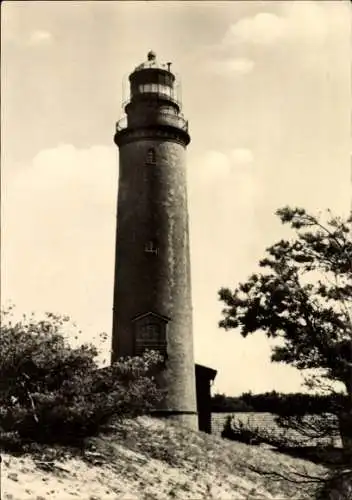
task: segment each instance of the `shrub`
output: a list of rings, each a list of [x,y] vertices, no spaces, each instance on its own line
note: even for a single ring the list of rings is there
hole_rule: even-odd
[[[259,429],[251,429],[247,424],[247,426],[241,421],[236,423],[233,416],[229,415],[226,420],[224,426],[221,436],[228,439],[244,443],[253,445],[257,445],[263,442],[260,436]]]
[[[282,432],[278,432],[273,429],[268,429],[259,425],[260,426],[253,425],[248,418],[246,423],[237,419],[233,415],[229,415],[225,423],[221,436],[228,439],[254,445],[265,444],[280,449],[299,445],[299,442],[287,436],[284,431]]]
[[[162,394],[154,382],[153,373],[161,359],[156,353],[147,353],[142,357],[122,359],[107,368],[99,369],[95,360],[98,350],[92,345],[85,344],[74,348],[69,345],[61,331],[67,323],[67,319],[49,313],[44,320],[24,319],[13,324],[10,320],[8,312],[2,312],[0,347],[0,431],[10,433],[16,433],[21,439],[40,442],[77,443],[87,436],[95,435],[114,418],[121,418],[147,412],[161,400]]]

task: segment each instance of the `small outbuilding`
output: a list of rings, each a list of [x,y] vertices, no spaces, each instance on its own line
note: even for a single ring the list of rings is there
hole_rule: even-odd
[[[216,377],[217,371],[211,368],[198,364],[195,365],[196,383],[197,410],[198,414],[198,426],[199,430],[207,433],[211,434],[211,387],[212,383]]]

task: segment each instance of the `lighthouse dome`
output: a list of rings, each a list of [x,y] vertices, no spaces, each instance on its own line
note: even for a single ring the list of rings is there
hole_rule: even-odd
[[[156,53],[154,51],[150,50],[147,54],[147,60],[142,63],[135,68],[135,71],[137,71],[150,68],[167,70],[169,68],[168,67],[167,63],[160,63],[157,59]]]

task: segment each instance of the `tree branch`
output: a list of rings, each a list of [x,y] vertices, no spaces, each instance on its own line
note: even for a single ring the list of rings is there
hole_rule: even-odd
[[[36,409],[35,403],[31,393],[30,392],[27,387],[27,383],[26,385],[25,381],[21,381],[21,385],[22,385],[25,391],[30,402],[33,413],[33,417],[37,424],[38,422],[39,424],[39,419],[37,414]],[[26,380],[29,380],[30,378],[27,373],[23,373],[23,377],[24,376]]]
[[[247,468],[253,472],[263,475],[271,477],[272,479],[289,481],[290,482],[301,485],[304,484],[310,484],[314,483],[316,484],[320,484],[325,482],[326,478],[322,478],[317,476],[312,476],[308,474],[303,474],[293,470],[293,474],[297,476],[296,478],[289,477],[276,471],[266,471],[253,466],[247,463]],[[302,482],[302,478],[306,480]]]

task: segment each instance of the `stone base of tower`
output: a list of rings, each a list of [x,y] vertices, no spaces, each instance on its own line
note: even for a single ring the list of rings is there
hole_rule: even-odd
[[[163,418],[167,419],[173,422],[189,428],[194,431],[198,431],[199,429],[198,413],[196,412],[168,410],[155,410],[151,412],[151,417]]]

